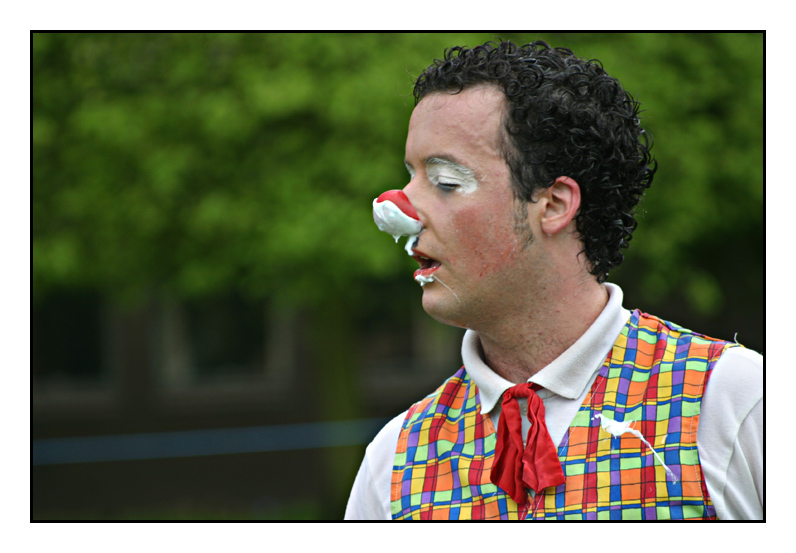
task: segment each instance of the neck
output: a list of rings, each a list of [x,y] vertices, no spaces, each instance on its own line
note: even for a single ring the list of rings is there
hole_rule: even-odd
[[[605,286],[597,283],[593,276],[587,279],[579,278],[555,282],[555,286],[542,287],[543,302],[536,298],[514,314],[477,329],[483,350],[486,363],[494,372],[513,383],[524,382],[560,356],[584,334],[602,312],[608,300],[608,293]]]

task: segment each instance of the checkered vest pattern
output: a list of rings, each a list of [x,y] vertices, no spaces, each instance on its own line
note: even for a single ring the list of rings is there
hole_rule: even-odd
[[[477,388],[463,368],[446,381],[439,389],[410,408],[399,436],[392,475],[391,506],[393,519],[710,519],[716,516],[704,483],[696,445],[697,430],[702,396],[712,368],[725,349],[737,345],[709,338],[636,310],[626,324],[605,361],[591,389],[557,450],[567,481],[534,497],[529,490],[527,504],[520,506],[489,480],[495,452],[496,432],[488,416],[480,415],[481,404]],[[630,427],[641,432],[648,444],[629,432],[617,437],[601,428],[599,415],[617,421],[634,421]]]

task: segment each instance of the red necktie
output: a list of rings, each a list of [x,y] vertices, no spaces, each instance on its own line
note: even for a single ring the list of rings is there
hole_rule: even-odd
[[[503,393],[502,408],[497,435],[495,459],[491,472],[491,481],[513,498],[517,504],[524,505],[526,501],[526,487],[537,493],[550,486],[556,486],[566,482],[556,449],[546,427],[544,404],[535,391],[541,386],[530,383],[522,383],[508,389]],[[528,398],[528,418],[531,423],[524,449],[523,446],[519,405],[513,398]]]

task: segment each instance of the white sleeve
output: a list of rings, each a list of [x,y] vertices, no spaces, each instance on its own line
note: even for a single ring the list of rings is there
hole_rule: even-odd
[[[399,434],[407,413],[405,412],[388,422],[368,446],[364,458],[357,475],[350,495],[345,514],[345,520],[391,520],[391,479],[394,460]]]
[[[762,520],[764,503],[763,462],[764,413],[763,382],[763,357],[758,353],[744,348],[736,347],[727,350],[717,362],[710,377],[703,399],[697,438],[697,444],[706,484],[718,518],[722,520]]]

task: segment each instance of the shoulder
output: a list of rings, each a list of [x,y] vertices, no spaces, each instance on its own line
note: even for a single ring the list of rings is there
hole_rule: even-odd
[[[405,422],[410,419],[430,403],[438,400],[469,379],[463,367],[452,376],[447,379],[433,392],[413,405],[407,410],[392,419],[382,428],[369,445],[365,454],[370,457],[371,462],[375,459],[379,459],[388,451],[390,455],[390,469],[392,469],[392,457],[395,453],[397,441]]]
[[[763,383],[763,356],[757,352],[738,346],[726,348],[714,366],[703,395],[700,422],[700,434],[704,442],[709,441],[715,444],[717,440],[727,447],[738,439],[741,427],[749,420],[755,426],[762,426],[762,408],[764,388]]]
[[[740,439],[745,442],[756,443],[758,438],[746,436],[751,430],[762,427],[764,387],[763,374],[763,356],[756,352],[742,347],[731,347],[726,349],[715,364],[704,392],[701,410],[699,435],[701,444],[713,447],[730,447]],[[757,432],[751,432],[756,436]]]
[[[379,432],[367,447],[366,452],[353,486],[346,510],[345,519],[350,520],[387,520],[391,518],[390,501],[390,487],[393,464],[399,434],[407,412],[403,412],[388,422]]]
[[[720,520],[763,519],[764,464],[763,460],[764,410],[763,355],[743,347],[733,346],[725,350],[715,364],[703,396],[697,440],[700,459],[708,489]]]
[[[727,444],[732,443],[738,436],[739,429],[749,417],[756,418],[762,416],[762,409],[756,409],[763,401],[764,390],[763,373],[763,356],[756,352],[739,346],[727,348],[716,362],[705,389],[702,402],[700,421],[700,433],[705,439],[709,436]]]
[[[400,435],[405,423],[415,414],[419,414],[430,404],[460,384],[468,378],[463,368],[449,378],[435,391],[386,423],[366,448],[366,452],[353,486],[346,512],[346,519],[391,519],[391,479]]]
[[[408,409],[406,417],[406,422],[408,426],[414,425],[417,421],[430,414],[436,413],[438,404],[449,406],[457,401],[457,399],[462,399],[462,394],[466,395],[472,382],[464,367],[461,367],[455,374],[448,378],[433,392],[414,404]]]
[[[744,416],[762,399],[764,391],[763,378],[764,363],[762,355],[752,350],[740,346],[727,348],[715,364],[705,392],[705,401],[709,403],[714,401],[732,404],[735,408],[739,416]]]
[[[390,472],[392,469],[392,463],[400,433],[405,423],[410,423],[415,419],[419,417],[429,404],[443,400],[449,396],[454,395],[456,389],[469,380],[468,375],[463,367],[452,376],[447,379],[433,392],[414,404],[407,410],[390,420],[380,431],[369,445],[366,451],[366,456],[373,467],[374,463],[380,467],[388,463]]]
[[[371,467],[383,465],[382,458],[389,457],[388,462],[390,470],[392,469],[392,463],[396,448],[397,441],[403,424],[409,411],[404,412],[393,418],[381,429],[368,446],[366,450],[366,457],[368,457]]]

